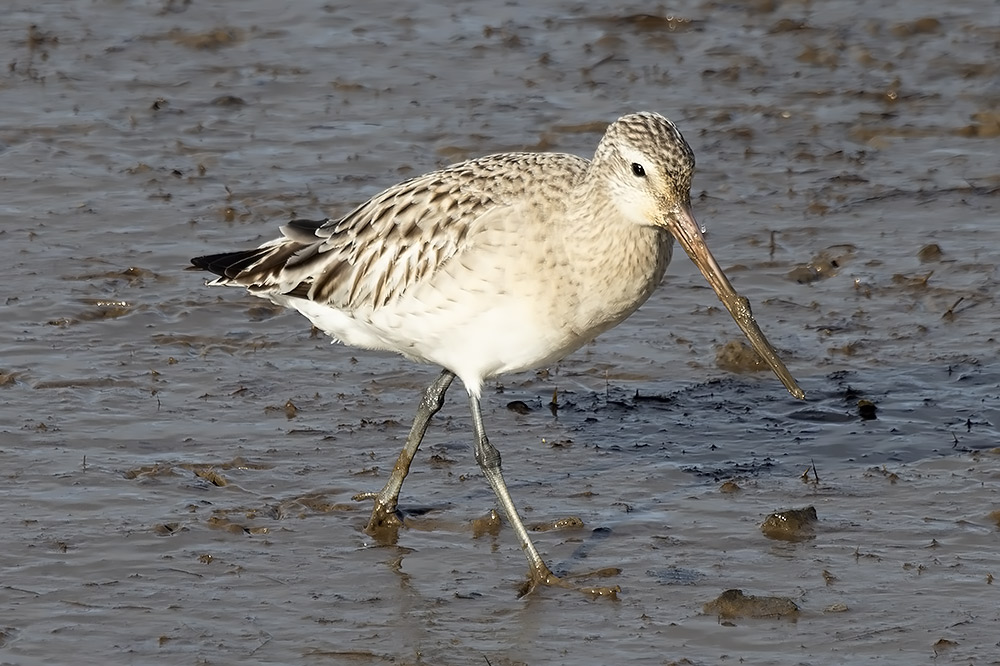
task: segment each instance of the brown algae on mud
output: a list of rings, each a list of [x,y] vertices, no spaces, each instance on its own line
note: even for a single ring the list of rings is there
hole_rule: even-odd
[[[584,521],[580,518],[576,516],[569,516],[567,517],[533,524],[528,527],[529,530],[535,532],[542,532],[567,529],[576,529],[584,527]]]
[[[719,489],[721,493],[729,494],[736,493],[740,492],[742,489],[738,483],[734,480],[729,479],[722,483]]]
[[[757,372],[769,369],[768,363],[764,360],[756,350],[742,340],[731,340],[718,349],[716,356],[716,365],[719,369],[734,373],[741,374]]]
[[[473,519],[470,524],[472,530],[473,538],[477,539],[483,536],[488,535],[494,537],[499,537],[502,524],[499,513],[493,508],[486,516]]]
[[[862,399],[858,401],[858,412],[860,417],[864,420],[875,420],[877,417],[877,405],[869,399]]]
[[[760,526],[762,533],[769,538],[784,541],[800,541],[814,538],[816,525],[818,521],[817,513],[813,505],[800,509],[792,509],[773,513],[767,516]]]
[[[814,256],[807,263],[797,266],[787,274],[788,279],[801,284],[806,284],[834,277],[839,274],[844,267],[857,254],[857,248],[853,245],[845,244],[835,246],[825,249]]]
[[[798,617],[799,609],[796,603],[787,597],[746,595],[741,589],[729,589],[720,594],[720,596],[704,604],[703,613],[711,615],[715,615],[721,620],[744,618],[783,618],[794,619]]]
[[[163,462],[139,466],[122,472],[123,477],[130,480],[145,478],[151,478],[163,476],[176,476],[175,466],[193,473],[197,476],[209,480],[213,478],[221,479],[218,470],[268,470],[274,465],[266,464],[252,463],[238,456],[230,460],[216,463],[195,463],[189,462],[172,464]],[[223,479],[221,483],[213,483],[213,485],[220,486],[226,485]]]

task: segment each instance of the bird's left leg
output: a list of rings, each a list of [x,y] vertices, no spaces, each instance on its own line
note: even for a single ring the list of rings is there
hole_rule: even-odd
[[[454,373],[445,368],[434,382],[424,392],[405,445],[398,457],[387,483],[380,491],[359,493],[352,497],[356,502],[370,499],[374,501],[371,517],[365,529],[368,534],[377,535],[387,529],[394,530],[402,525],[397,512],[398,496],[413,459],[421,443],[431,419],[443,406],[445,393],[455,377]]]

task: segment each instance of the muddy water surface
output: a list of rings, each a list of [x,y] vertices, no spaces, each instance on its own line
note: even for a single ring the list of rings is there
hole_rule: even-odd
[[[687,664],[993,663],[997,659],[1000,371],[996,293],[1000,260],[1000,12],[992,0],[951,3],[912,2],[590,3],[385,3],[28,2],[13,0],[0,23],[0,240],[6,277],[0,331],[0,663]],[[395,545],[378,545],[362,532],[369,508],[349,498],[384,483],[421,391],[437,372],[394,357],[331,346],[300,319],[236,291],[210,290],[183,268],[192,255],[260,243],[291,217],[337,214],[402,178],[466,157],[513,148],[591,153],[608,121],[643,108],[675,119],[698,155],[693,200],[716,254],[805,389],[807,402],[793,400],[770,374],[739,372],[743,362],[716,354],[740,334],[688,260],[679,255],[659,292],[630,320],[551,369],[502,379],[485,396],[486,421],[529,525],[578,516],[584,525],[537,533],[537,543],[558,572],[620,567],[618,602],[555,589],[515,598],[526,565],[509,529],[479,529],[495,502],[473,461],[466,404],[457,385],[428,437],[400,498],[408,520]],[[730,588],[798,610],[769,617],[722,616],[717,601]],[[759,527],[771,513],[812,506],[818,519],[801,538],[768,538]]]

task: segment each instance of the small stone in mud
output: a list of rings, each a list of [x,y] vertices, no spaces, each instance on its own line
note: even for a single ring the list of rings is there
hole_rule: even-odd
[[[943,255],[943,252],[938,244],[926,244],[919,250],[917,255],[921,263],[933,262],[940,261]]]
[[[702,611],[708,614],[714,614],[723,619],[741,618],[745,617],[755,618],[797,616],[799,608],[790,598],[780,597],[745,595],[740,589],[731,589],[725,591],[717,598],[705,604]]]
[[[569,529],[580,528],[584,526],[584,522],[578,516],[569,516],[569,517],[547,522],[536,524],[530,527],[530,531],[539,532],[563,529]]]
[[[736,373],[747,373],[763,370],[769,367],[756,351],[740,340],[731,340],[719,349],[716,356],[716,365],[720,369]]]
[[[935,642],[933,646],[935,654],[942,650],[946,650],[954,647],[959,644],[955,641],[951,640],[942,638]]]
[[[874,420],[878,417],[876,416],[877,408],[873,402],[862,398],[858,403],[859,416],[864,420]]]
[[[520,400],[510,401],[506,406],[508,410],[513,412],[517,414],[524,415],[531,413],[532,409],[524,402]]]
[[[769,538],[787,541],[799,541],[814,537],[814,527],[818,519],[816,511],[813,505],[802,509],[794,509],[770,514],[761,525],[761,532]]]
[[[838,602],[824,608],[823,613],[834,613],[845,612],[848,610],[848,606],[842,602]]]
[[[741,487],[735,482],[730,479],[722,484],[720,488],[720,492],[725,493],[734,493],[740,491]]]

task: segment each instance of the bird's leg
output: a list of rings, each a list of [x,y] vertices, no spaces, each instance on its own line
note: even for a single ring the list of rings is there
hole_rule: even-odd
[[[488,441],[483,424],[480,402],[477,396],[470,396],[472,414],[476,440],[475,449],[475,457],[483,473],[496,495],[508,521],[514,530],[529,564],[529,578],[526,585],[522,587],[519,597],[525,595],[540,584],[549,586],[574,587],[563,579],[553,574],[541,557],[532,542],[514,504],[502,475],[500,452]],[[612,588],[580,588],[597,596],[609,596],[615,598],[619,588],[616,586]]]
[[[422,441],[430,420],[443,406],[445,394],[456,375],[450,371],[444,369],[437,379],[424,392],[405,445],[398,457],[388,481],[380,491],[359,493],[353,496],[354,501],[373,500],[374,504],[369,522],[365,529],[366,533],[375,535],[387,529],[394,530],[402,525],[397,513],[397,503],[402,484],[408,473],[412,461]]]

